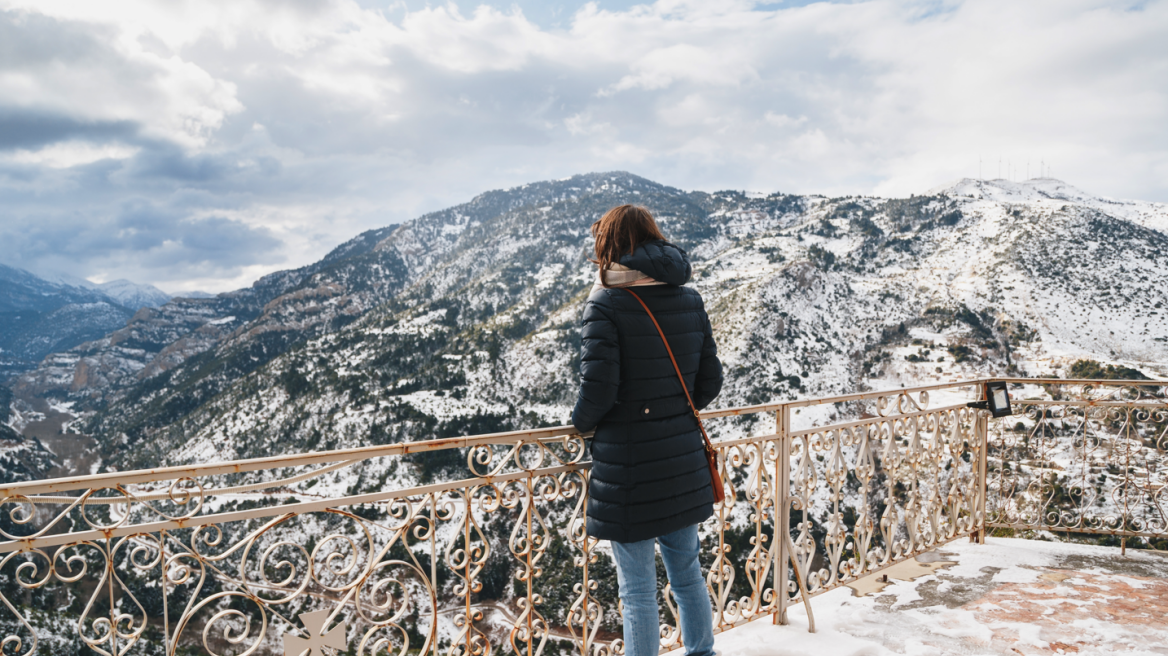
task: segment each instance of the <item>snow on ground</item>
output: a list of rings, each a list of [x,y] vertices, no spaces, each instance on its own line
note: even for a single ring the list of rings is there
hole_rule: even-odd
[[[441,420],[487,413],[502,414],[508,413],[509,409],[506,405],[474,399],[461,400],[446,396],[444,391],[439,396],[439,391],[433,390],[422,390],[413,393],[397,396],[398,401],[408,403],[420,411]]]
[[[70,414],[74,412],[73,408],[75,404],[75,401],[62,401],[48,398],[47,403],[51,411],[58,413]]]
[[[551,265],[543,265],[535,275],[535,287],[538,291],[553,287],[563,276],[567,265],[563,263],[559,263]]]
[[[790,626],[776,626],[763,619],[717,636],[716,649],[728,656],[860,656],[964,654],[990,655],[1087,654],[1168,654],[1168,554],[1132,550],[1122,557],[1118,548],[1026,540],[990,538],[986,546],[960,541],[943,547],[937,557],[955,563],[913,580],[893,580],[881,591],[857,597],[850,588],[837,589],[811,599],[818,633],[807,633],[808,620],[801,604],[790,611]]]
[[[424,313],[379,331],[370,331],[376,334],[395,334],[428,336],[439,329],[434,324],[442,320],[448,311],[445,307]]]

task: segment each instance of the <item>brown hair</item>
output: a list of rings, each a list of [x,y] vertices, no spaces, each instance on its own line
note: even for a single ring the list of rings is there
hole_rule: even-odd
[[[611,263],[619,262],[621,256],[633,253],[636,247],[650,240],[665,240],[651,213],[644,207],[626,204],[611,209],[591,225],[591,232],[595,240],[594,248],[596,259],[592,261],[599,265],[602,284],[607,285],[606,272]]]

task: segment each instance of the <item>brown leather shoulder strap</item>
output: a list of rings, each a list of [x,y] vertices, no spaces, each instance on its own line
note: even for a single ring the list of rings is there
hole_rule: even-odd
[[[630,289],[626,288],[621,288],[633,296],[643,308],[651,319],[659,334],[664,344],[679,380],[688,403],[697,421],[706,444],[707,449],[712,449],[712,445],[701,420],[700,415],[694,404],[683,376],[667,339],[661,327],[653,314],[643,300],[634,292]]]

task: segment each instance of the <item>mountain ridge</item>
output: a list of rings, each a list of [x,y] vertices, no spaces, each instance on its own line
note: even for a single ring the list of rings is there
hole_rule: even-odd
[[[123,324],[134,313],[98,290],[47,280],[25,270],[0,264],[0,379],[36,366],[37,362],[50,353],[66,350],[103,335]]]
[[[26,393],[54,395],[78,402],[84,429],[99,437],[108,460],[122,466],[143,466],[459,434],[563,422],[574,396],[579,306],[592,282],[588,227],[607,207],[631,200],[653,208],[667,236],[689,249],[695,260],[695,285],[705,296],[729,373],[722,406],[990,373],[1051,374],[1081,357],[1111,361],[1163,376],[1168,346],[1160,311],[1168,301],[1168,237],[1158,228],[1168,214],[1159,204],[1098,200],[1056,180],[1024,185],[960,181],[933,194],[906,199],[686,192],[622,172],[590,174],[484,193],[461,205],[359,235],[309,267],[267,275],[250,288],[207,299],[177,299],[161,309],[140,311],[123,330],[51,358],[17,385]],[[1147,299],[1139,306],[1124,300],[1134,293]]]

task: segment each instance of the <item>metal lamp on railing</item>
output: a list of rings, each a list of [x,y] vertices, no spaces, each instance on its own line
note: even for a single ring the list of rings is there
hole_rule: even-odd
[[[968,407],[989,410],[993,418],[1008,416],[1012,413],[1007,383],[1002,381],[993,381],[985,384],[984,389],[984,400],[967,403]]]

